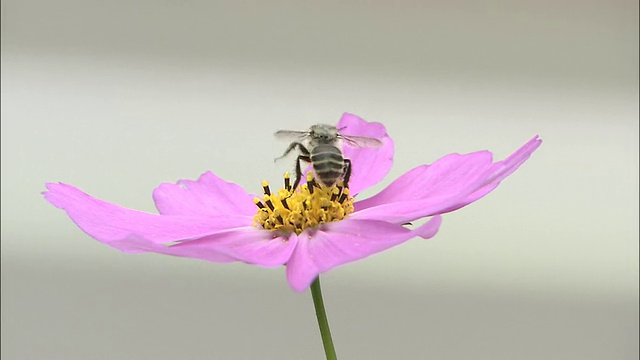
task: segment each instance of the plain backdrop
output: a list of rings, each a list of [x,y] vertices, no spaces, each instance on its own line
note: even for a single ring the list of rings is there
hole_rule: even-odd
[[[360,196],[370,196],[412,167],[430,163],[449,153],[491,150],[501,160],[537,133],[545,142],[525,165],[479,202],[445,216],[440,233],[429,241],[414,240],[370,258],[335,269],[323,277],[323,290],[337,350],[342,359],[638,359],[638,1],[314,1],[56,1],[2,1],[2,339],[2,359],[324,359],[310,294],[293,292],[285,281],[284,269],[264,269],[243,264],[224,265],[158,255],[125,255],[91,239],[41,196],[45,182],[68,182],[99,198],[131,208],[154,212],[151,192],[160,182],[194,179],[207,170],[258,193],[262,179],[277,183],[293,162],[272,162],[287,145],[272,138],[276,129],[304,129],[315,123],[336,123],[344,111],[384,124],[396,142],[395,164],[386,180]]]

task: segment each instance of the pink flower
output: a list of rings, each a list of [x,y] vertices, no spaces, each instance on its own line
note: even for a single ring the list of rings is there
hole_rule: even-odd
[[[493,163],[491,152],[483,151],[466,154],[450,154],[429,165],[418,166],[403,175],[375,196],[354,203],[353,195],[377,183],[388,173],[392,164],[394,145],[382,124],[367,122],[351,114],[344,114],[337,126],[343,134],[373,137],[384,142],[380,149],[344,147],[344,157],[352,160],[353,170],[348,189],[337,188],[327,189],[303,184],[297,189],[283,189],[273,193],[265,182],[265,195],[258,199],[235,184],[227,182],[208,171],[195,181],[181,180],[177,184],[165,183],[154,189],[153,196],[159,214],[146,213],[121,207],[92,197],[73,186],[61,183],[48,183],[44,198],[57,207],[63,209],[82,230],[97,240],[126,253],[153,252],[223,263],[238,261],[268,267],[286,266],[287,279],[294,290],[303,292],[319,274],[336,267],[388,249],[415,237],[432,238],[441,224],[441,214],[461,208],[485,196],[529,158],[542,142],[537,135],[505,160]],[[427,223],[412,229],[402,225],[424,217],[432,217]]]

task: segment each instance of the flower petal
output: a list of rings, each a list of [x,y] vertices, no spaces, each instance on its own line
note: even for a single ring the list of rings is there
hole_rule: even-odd
[[[422,226],[412,230],[399,225],[377,220],[361,220],[349,219],[328,224],[311,234],[305,232],[300,235],[297,247],[287,265],[287,278],[292,288],[297,291],[304,291],[318,275],[340,265],[361,259],[373,254],[383,251],[417,236],[427,239],[433,237],[437,232],[441,223],[441,216],[436,216]]]
[[[517,170],[531,155],[541,144],[543,141],[536,136],[526,143],[512,154],[506,159],[497,163],[492,167],[491,172],[484,180],[474,186],[477,190],[469,194],[460,202],[438,213],[442,213],[451,212],[469,204],[485,196],[499,185],[501,181]]]
[[[257,210],[252,200],[254,198],[236,184],[227,182],[210,172],[205,172],[197,181],[189,180],[181,180],[176,183],[163,183],[154,190],[153,197],[159,212],[164,215],[191,215],[202,216],[211,215],[216,216],[229,213],[249,216],[253,216]]]
[[[233,228],[249,226],[252,222],[252,217],[237,215],[201,216],[167,216],[142,212],[121,207],[92,197],[71,185],[60,183],[47,183],[48,191],[44,192],[45,199],[57,207],[66,211],[70,218],[85,232],[97,240],[125,252],[134,253],[153,251],[163,248],[155,246],[167,243],[200,238]]]
[[[492,154],[487,151],[477,152],[463,155],[457,154],[450,154],[438,160],[431,165],[424,165],[413,169],[403,175],[375,196],[355,203],[356,211],[350,216],[355,219],[382,219],[396,223],[402,223],[420,218],[449,212],[467,205],[481,198],[497,187],[501,181],[516,170],[540,146],[541,140],[536,136],[505,160],[497,163],[492,163]]]
[[[288,261],[297,243],[297,239],[295,235],[289,237],[277,236],[271,231],[262,230],[249,226],[219,233],[199,239],[185,242],[168,247],[166,253],[170,255],[197,258],[210,261],[218,262],[217,255],[223,254],[236,260],[250,264],[254,264],[266,267],[274,267],[283,265]],[[213,256],[215,260],[209,260]]]
[[[344,113],[337,126],[341,134],[347,135],[371,137],[383,141],[383,146],[379,148],[355,148],[344,145],[343,150],[344,157],[351,160],[352,164],[352,173],[349,183],[350,193],[354,195],[369,187],[375,185],[385,177],[391,168],[393,162],[394,146],[393,140],[388,135],[385,128],[381,123],[373,122],[368,122],[352,114]]]
[[[109,244],[112,246],[127,253],[146,253],[151,252],[174,256],[187,257],[196,258],[218,263],[225,263],[238,262],[237,258],[227,255],[213,247],[199,249],[197,253],[193,252],[177,250],[173,246],[169,246],[153,243],[143,238],[137,237],[130,237],[125,240]]]

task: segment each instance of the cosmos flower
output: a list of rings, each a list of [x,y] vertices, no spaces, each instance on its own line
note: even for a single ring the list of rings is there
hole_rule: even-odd
[[[348,189],[339,184],[330,187],[320,186],[309,172],[305,183],[293,189],[287,174],[284,179],[285,187],[273,192],[268,183],[263,182],[263,196],[251,195],[237,185],[223,180],[210,172],[205,172],[197,181],[187,180],[162,184],[153,191],[153,198],[159,214],[146,213],[121,207],[92,197],[71,185],[60,183],[48,183],[44,195],[47,201],[66,212],[76,225],[93,238],[126,253],[144,253],[151,252],[223,263],[239,261],[266,267],[286,266],[287,280],[295,291],[304,291],[317,276],[340,265],[355,261],[390,248],[415,237],[432,238],[440,227],[442,214],[461,208],[485,196],[529,158],[542,141],[536,136],[503,161],[493,162],[491,152],[483,151],[466,154],[450,154],[429,165],[421,165],[407,172],[376,195],[360,201],[353,198],[361,191],[379,182],[389,171],[393,161],[394,144],[382,124],[367,122],[351,114],[344,114],[337,126],[343,134],[377,138],[384,144],[379,148],[344,148],[344,156],[352,161],[352,173]],[[406,224],[430,216],[429,222],[410,228]]]

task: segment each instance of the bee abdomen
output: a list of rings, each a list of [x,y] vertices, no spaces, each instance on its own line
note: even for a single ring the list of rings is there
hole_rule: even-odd
[[[344,160],[341,152],[337,147],[328,145],[318,145],[313,151],[311,155],[311,160],[315,172],[321,183],[328,186],[334,185],[344,172]]]

